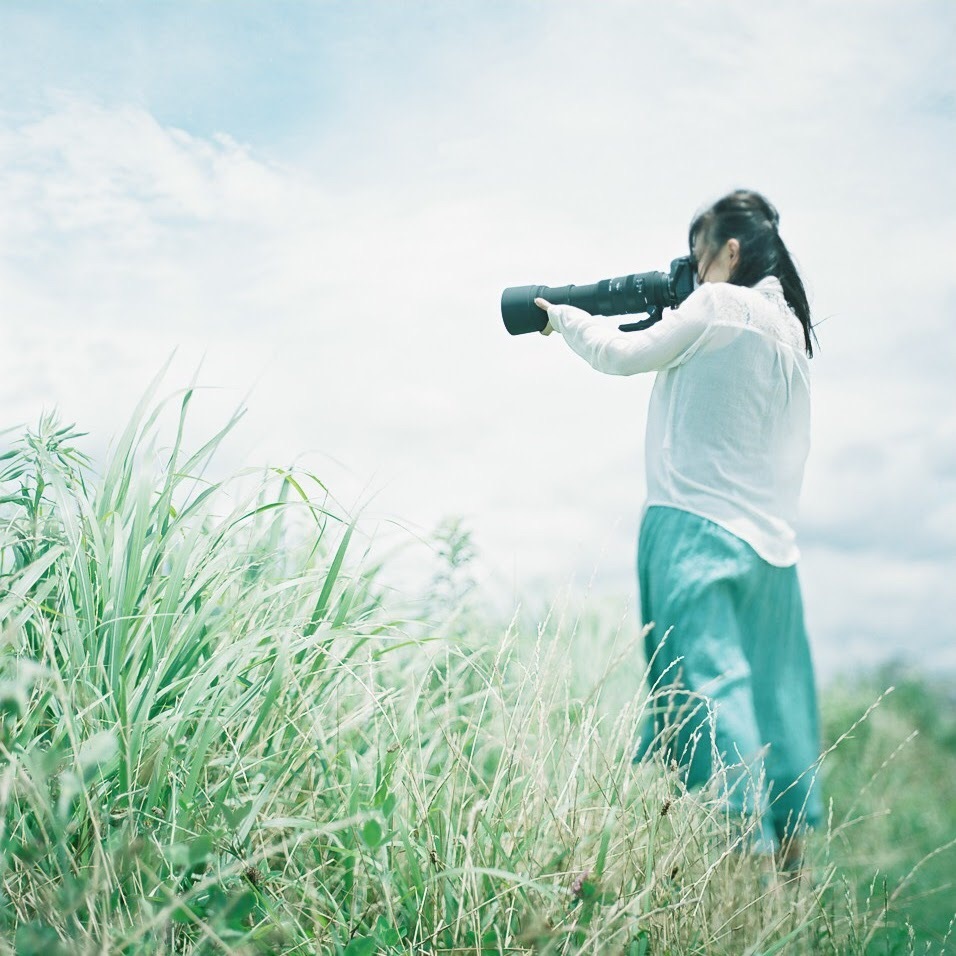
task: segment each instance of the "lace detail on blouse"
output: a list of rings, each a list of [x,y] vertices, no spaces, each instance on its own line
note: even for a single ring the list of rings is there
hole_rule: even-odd
[[[748,288],[726,284],[717,284],[713,286],[718,319],[728,324],[747,327],[776,339],[799,351],[805,349],[805,338],[802,325],[787,303],[779,280],[772,276],[759,281],[753,288]]]

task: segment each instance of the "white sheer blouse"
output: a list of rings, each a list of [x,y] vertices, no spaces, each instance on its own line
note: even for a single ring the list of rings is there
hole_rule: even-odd
[[[793,527],[810,439],[810,382],[802,326],[785,301],[779,280],[769,276],[750,288],[723,283],[706,283],[653,327],[640,332],[619,332],[620,318],[594,317],[572,306],[550,306],[548,314],[552,327],[561,333],[570,347],[598,370],[615,376],[658,371],[650,402],[646,435],[647,507],[658,504],[682,509],[712,520],[747,542],[768,563],[787,567],[799,559]]]

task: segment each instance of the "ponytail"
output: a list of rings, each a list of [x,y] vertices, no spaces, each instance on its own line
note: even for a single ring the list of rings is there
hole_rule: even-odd
[[[811,323],[809,303],[804,286],[791,256],[779,233],[775,229],[778,257],[778,270],[776,274],[781,283],[786,301],[799,320],[803,328],[805,340],[805,348],[808,358],[813,356],[813,340],[816,336]]]

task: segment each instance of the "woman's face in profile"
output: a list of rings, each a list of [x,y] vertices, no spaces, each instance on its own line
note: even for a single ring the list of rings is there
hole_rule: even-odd
[[[697,265],[697,271],[698,283],[703,284],[709,282],[728,282],[739,261],[739,241],[733,238],[729,239],[717,250],[712,249],[702,237],[696,237],[694,243],[693,255]]]

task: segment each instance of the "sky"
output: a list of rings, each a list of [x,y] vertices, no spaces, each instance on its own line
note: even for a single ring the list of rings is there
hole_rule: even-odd
[[[949,2],[532,2],[352,0],[348,2],[58,2],[6,0],[0,14],[0,429],[33,423],[50,407],[83,428],[96,455],[122,429],[150,378],[174,355],[161,395],[200,382],[193,435],[209,434],[242,402],[249,410],[229,443],[222,467],[293,464],[319,475],[379,547],[395,549],[396,586],[413,588],[430,566],[429,535],[442,519],[458,516],[473,535],[481,586],[504,606],[570,594],[611,606],[636,605],[636,533],[645,491],[643,437],[652,376],[616,378],[595,373],[556,336],[508,336],[499,317],[500,290],[509,285],[579,283],[666,266],[685,251],[688,222],[699,208],[740,185],[764,192],[781,212],[781,232],[806,279],[820,344],[813,361],[813,437],[798,528],[801,579],[814,654],[822,676],[891,660],[956,671],[956,408],[953,385],[956,307],[956,73],[956,6]]]

